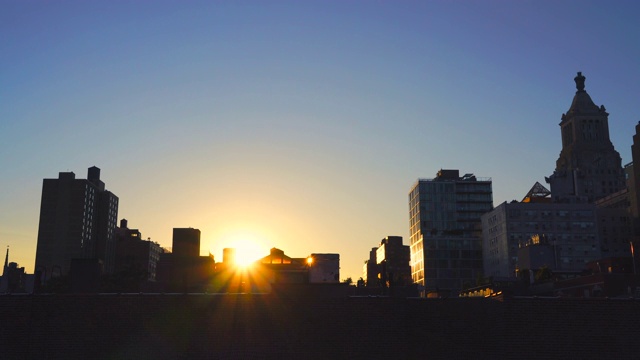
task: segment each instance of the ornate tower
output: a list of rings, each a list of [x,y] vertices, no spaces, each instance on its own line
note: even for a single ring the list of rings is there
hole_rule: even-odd
[[[621,158],[611,142],[609,137],[608,114],[603,106],[597,107],[585,90],[585,77],[579,71],[574,79],[577,90],[569,110],[561,118],[562,149],[553,174],[545,180],[550,184],[553,202],[589,203],[625,188],[625,178],[624,171],[621,165]]]

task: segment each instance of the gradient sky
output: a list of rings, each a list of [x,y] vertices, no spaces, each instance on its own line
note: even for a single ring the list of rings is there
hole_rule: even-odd
[[[640,114],[637,109],[640,96],[640,4],[633,1],[226,1],[0,1],[0,228],[0,250],[10,245],[11,259],[31,273],[34,267],[42,178],[57,178],[60,171],[72,171],[84,179],[89,166],[102,168],[102,181],[121,199],[118,216],[162,246],[171,246],[172,227],[193,227],[202,230],[202,251],[222,259],[222,249],[242,240],[256,242],[260,255],[277,246],[294,258],[325,252],[341,254],[341,278],[360,278],[368,251],[388,235],[401,235],[408,246],[408,191],[418,178],[432,178],[441,167],[493,178],[494,205],[523,197],[533,184],[552,173],[561,147],[559,121],[575,94],[574,75],[581,70],[586,77],[586,89],[596,104],[607,107],[612,141],[626,163],[631,161],[630,146]]]

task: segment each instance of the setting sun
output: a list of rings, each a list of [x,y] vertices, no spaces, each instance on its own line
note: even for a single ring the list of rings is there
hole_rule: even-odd
[[[260,246],[253,242],[249,240],[240,240],[233,243],[231,247],[235,249],[235,263],[240,266],[245,267],[250,265],[257,260],[264,256],[269,255],[262,251]]]
[[[231,262],[238,266],[245,267],[250,266],[252,263],[269,254],[268,249],[263,243],[258,235],[249,231],[240,231],[225,235],[224,248],[227,249],[234,249],[225,254],[230,258],[222,260]]]

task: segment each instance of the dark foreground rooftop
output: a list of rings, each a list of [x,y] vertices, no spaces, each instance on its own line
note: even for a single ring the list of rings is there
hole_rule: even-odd
[[[375,297],[313,298],[274,293],[213,295],[201,294],[61,295],[0,295],[0,358],[7,359],[266,359],[288,358],[311,359],[418,359],[589,359],[602,358],[623,359],[640,358],[640,299],[569,299],[529,298],[497,300],[493,299],[406,299]]]

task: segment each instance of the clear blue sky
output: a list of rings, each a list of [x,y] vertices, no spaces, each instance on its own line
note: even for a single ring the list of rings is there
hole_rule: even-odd
[[[418,177],[433,177],[441,167],[493,178],[494,204],[522,198],[532,185],[552,173],[561,147],[559,117],[568,109],[576,88],[572,78],[581,70],[587,78],[586,89],[596,104],[608,108],[611,138],[625,163],[629,161],[640,96],[640,6],[633,1],[502,1],[0,1],[0,250],[11,245],[11,259],[33,272],[42,180],[57,177],[59,171],[74,171],[80,179],[93,164],[101,168],[106,187],[120,197],[119,218],[127,218],[131,227],[165,246],[171,246],[171,228],[191,226],[202,230],[202,250],[221,258],[221,249],[243,239],[257,243],[262,254],[275,245],[296,258],[316,252],[341,253],[342,277],[358,278],[369,250],[387,235],[402,235],[408,245],[408,191]]]

